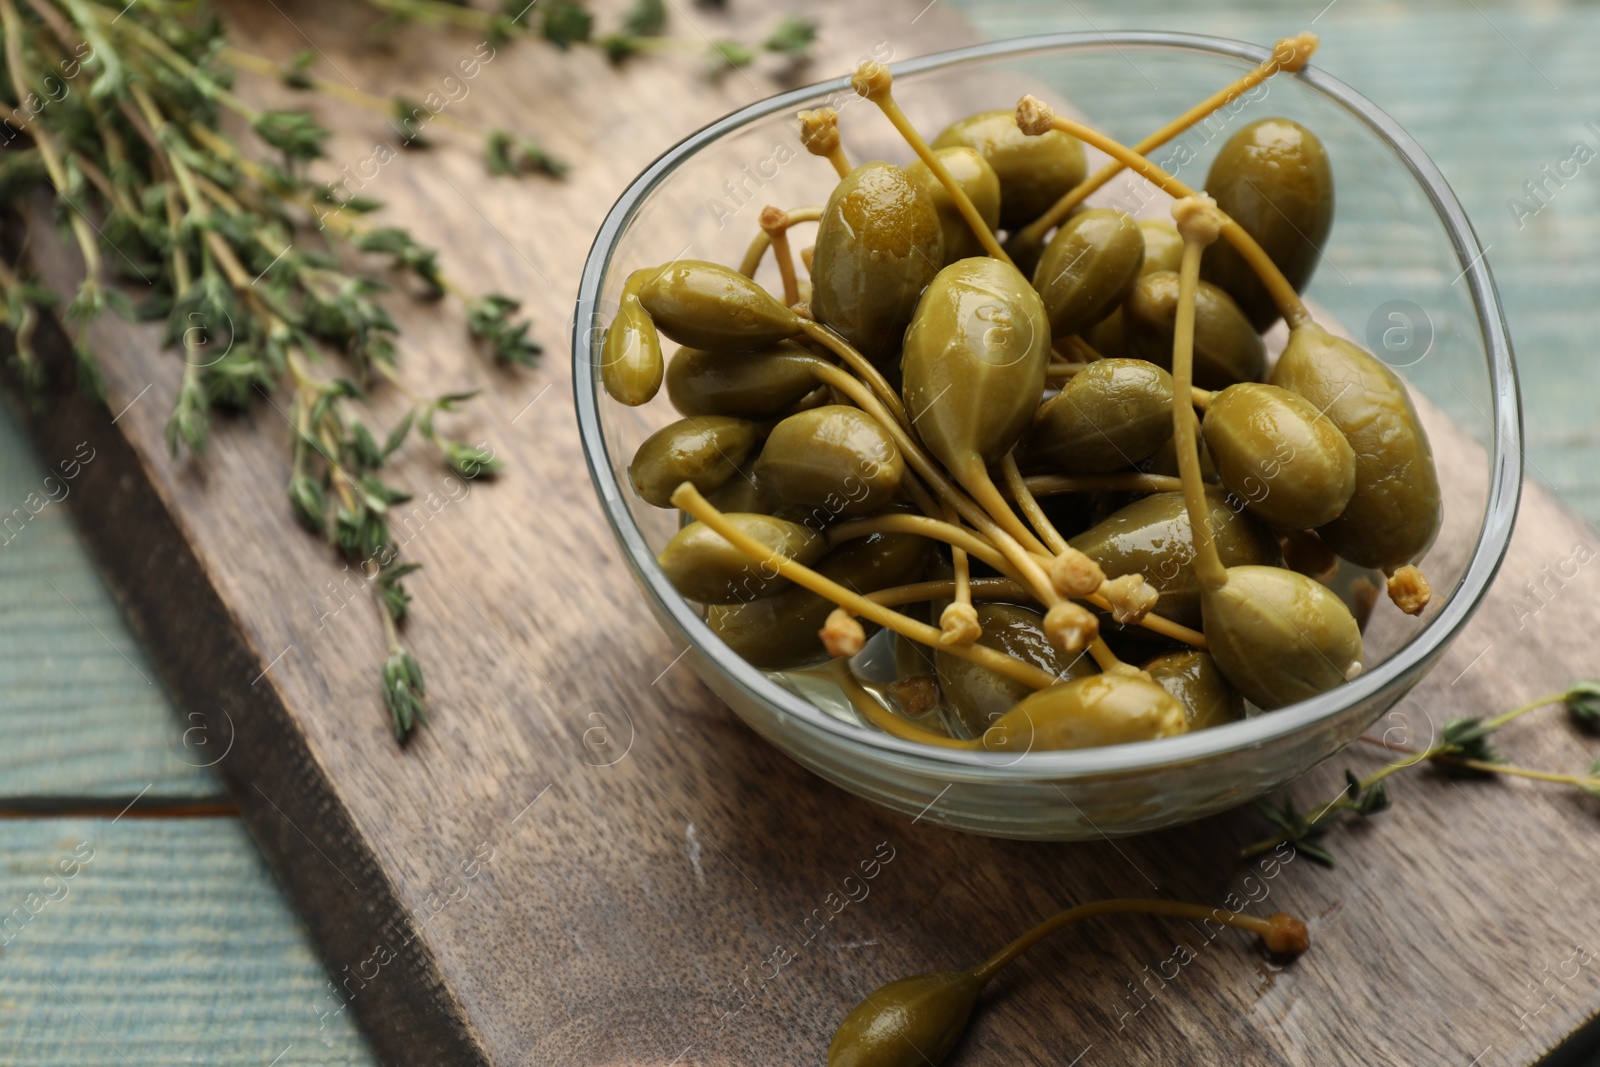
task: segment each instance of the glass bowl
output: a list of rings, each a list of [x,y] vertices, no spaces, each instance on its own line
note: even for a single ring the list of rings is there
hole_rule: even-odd
[[[752,667],[728,649],[666,581],[654,558],[678,525],[675,514],[638,501],[627,484],[626,467],[642,438],[676,417],[664,395],[636,410],[603,396],[598,363],[600,344],[628,272],[680,257],[738,264],[765,203],[789,208],[823,202],[836,179],[829,165],[799,147],[795,111],[826,105],[839,109],[844,146],[852,161],[912,158],[884,118],[839,79],[773,96],[710,124],[661,156],[634,181],[604,220],[581,276],[573,335],[574,393],[583,446],[602,508],[650,608],[697,675],[758,733],[807,768],[853,793],[924,820],[983,835],[1064,840],[1152,831],[1225,810],[1271,790],[1339,750],[1371,725],[1431,668],[1479,605],[1507,549],[1521,476],[1520,422],[1511,347],[1484,254],[1455,196],[1420,147],[1389,116],[1342,83],[1311,67],[1297,75],[1280,74],[1151,156],[1194,186],[1202,185],[1211,158],[1230,131],[1256,118],[1287,115],[1320,134],[1332,160],[1340,209],[1307,297],[1408,379],[1429,426],[1445,485],[1445,527],[1425,563],[1438,602],[1418,622],[1380,602],[1366,633],[1368,667],[1355,681],[1302,703],[1190,735],[1094,749],[1005,755],[930,748],[866,728],[836,699]],[[892,65],[896,97],[926,136],[977,108],[1012,108],[1022,92],[1031,92],[1130,143],[1268,58],[1270,49],[1221,39],[1161,32],[1034,36],[945,52]],[[1146,213],[1165,212],[1168,200],[1125,175],[1090,201]],[[770,256],[759,279],[778,289]]]

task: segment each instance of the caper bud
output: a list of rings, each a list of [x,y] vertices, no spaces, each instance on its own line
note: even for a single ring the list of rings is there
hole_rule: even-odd
[[[718,350],[760,348],[802,332],[799,318],[754,281],[727,267],[705,261],[677,260],[655,270],[639,289],[639,300],[660,331],[676,342],[696,348]]]
[[[932,143],[933,149],[961,146],[974,148],[986,159],[998,177],[1001,194],[1001,225],[1013,230],[1035,219],[1085,178],[1086,160],[1083,145],[1076,138],[1053,130],[1035,138],[1024,135],[1017,125],[1014,110],[1002,109],[977,113],[955,122],[939,134]]]
[[[1086,748],[1162,738],[1185,732],[1187,720],[1183,706],[1159,684],[1133,674],[1106,673],[1077,678],[1035,691],[998,719],[982,734],[981,747],[992,751],[1019,752]]]
[[[1245,715],[1244,700],[1223,675],[1210,655],[1197,649],[1182,649],[1160,655],[1145,664],[1144,670],[1183,705],[1190,732],[1242,719]]]
[[[1225,583],[1214,589],[1202,589],[1204,631],[1211,656],[1226,677],[1246,699],[1267,711],[1324,693],[1359,673],[1362,643],[1359,627],[1346,605],[1328,588],[1301,574],[1273,566],[1229,566]]]
[[[836,185],[820,217],[812,265],[813,309],[818,320],[833,328],[870,359],[883,362],[893,357],[919,298],[943,262],[943,236],[938,212],[931,196],[900,167],[884,162],[869,162],[856,167]]]
[[[1253,236],[1297,291],[1303,290],[1315,270],[1332,223],[1334,207],[1333,175],[1321,140],[1298,123],[1282,118],[1269,118],[1246,125],[1224,144],[1211,166],[1204,186],[1219,208]],[[1226,290],[1236,300],[1256,330],[1264,329],[1279,318],[1279,309],[1251,267],[1230,244],[1221,241],[1207,252],[1201,264],[1202,277]]]
[[[641,498],[657,507],[670,507],[670,495],[682,482],[689,482],[702,492],[714,490],[728,480],[745,460],[756,443],[758,426],[747,420],[718,416],[696,416],[677,421],[654,433],[641,444],[629,468],[629,479],[635,491]]]
[[[686,525],[676,533],[656,559],[672,585],[684,598],[706,604],[736,604],[771,595],[791,585],[768,562],[751,560],[712,529],[697,521]],[[733,513],[726,516],[732,525],[782,555],[808,565],[820,557],[827,546],[824,537],[802,526],[766,515]]]
[[[737,654],[753,665],[765,669],[784,669],[823,658],[826,654],[817,633],[835,607],[834,603],[802,587],[791,586],[772,596],[726,606],[708,606],[706,624]],[[814,567],[822,575],[865,594],[919,579],[930,556],[930,541],[913,535],[878,533],[846,542],[823,557]]]
[[[1075,213],[1056,232],[1042,254],[1033,275],[1033,283],[1045,302],[1053,337],[1061,338],[1082,332],[1112,313],[1130,294],[1141,272],[1145,243],[1138,225],[1127,213],[1108,209],[1093,209]]]
[[[841,1023],[830,1042],[827,1067],[921,1067],[942,1062],[961,1037],[983,986],[970,970],[917,975],[896,980],[874,991],[854,1008]]]
[[[1160,594],[1158,614],[1196,629],[1201,623],[1199,584],[1194,571],[1194,551],[1191,529],[1181,492],[1155,493],[1126,506],[1068,542],[1095,560],[1109,579],[1137,572]],[[1278,539],[1263,523],[1238,507],[1217,488],[1206,490],[1215,542],[1225,567],[1246,564],[1275,565],[1282,561]]]
[[[656,327],[638,300],[637,290],[649,276],[649,271],[636,271],[627,279],[617,314],[605,332],[601,355],[601,378],[607,393],[615,400],[629,406],[639,406],[653,398],[663,382],[663,359]]]
[[[756,467],[786,502],[807,507],[825,509],[832,515],[859,515],[878,510],[898,492],[905,468],[904,460],[894,443],[878,422],[858,408],[841,405],[827,405],[795,414],[778,423],[766,441]]]
[[[1342,432],[1307,399],[1285,389],[1261,383],[1240,383],[1215,394],[1207,409],[1202,427],[1208,450],[1223,484],[1254,513],[1279,530],[1307,530],[1331,521],[1344,510],[1356,486],[1356,456]]]
[[[1344,433],[1356,457],[1355,491],[1339,517],[1318,531],[1323,542],[1343,557],[1360,566],[1390,568],[1414,562],[1431,546],[1442,521],[1439,484],[1431,447],[1404,384],[1387,366],[1354,344],[1311,324],[1295,329],[1272,374],[1272,383],[1302,395]]]
[[[736,415],[760,418],[787,410],[817,386],[809,365],[813,357],[794,344],[782,343],[755,351],[708,351],[685,347],[678,350],[667,365],[665,375],[667,394],[675,408],[684,415]]]
[[[1028,428],[1041,398],[1049,355],[1050,333],[1042,300],[1018,271],[997,259],[969,257],[942,269],[925,291],[905,337],[902,363],[904,403],[927,449],[955,473],[977,461],[987,464],[998,462]]]
[[[1233,299],[1223,290],[1201,280],[1196,291],[1194,355],[1194,384],[1207,389],[1221,389],[1236,382],[1260,380],[1265,371],[1265,347],[1260,337]],[[1122,309],[1125,338],[1137,356],[1171,369],[1178,291],[1178,274],[1172,271],[1155,271],[1139,279]],[[1220,247],[1219,243],[1208,250],[1207,257]]]
[[[1020,682],[937,649],[934,659],[942,693],[950,705],[959,737],[980,737],[991,723],[1025,698],[1032,691]],[[1087,656],[1070,656],[1053,645],[1044,632],[1042,614],[1030,608],[1010,604],[988,603],[975,606],[982,635],[977,642],[1042,668],[1063,679],[1096,673],[1093,663]]]
[[[1173,382],[1168,372],[1144,360],[1110,358],[1095,361],[1072,377],[1058,395],[1039,408],[1028,442],[1029,459],[1066,474],[1102,473],[1129,467],[1151,456],[1172,435]]]
[[[983,246],[943,185],[919,158],[904,168],[908,176],[928,193],[937,211],[943,235],[942,266],[962,259],[986,254]],[[993,169],[976,149],[959,146],[934,150],[936,155],[970,199],[990,231],[998,230],[1000,210],[1000,185]]]

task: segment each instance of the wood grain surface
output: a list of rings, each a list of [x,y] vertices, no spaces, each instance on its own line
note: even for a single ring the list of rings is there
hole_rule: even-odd
[[[551,149],[587,153],[582,179],[554,187],[488,180],[465,152],[384,168],[370,188],[474,285],[526,294],[553,356],[531,377],[481,369],[466,357],[462,323],[447,312],[399,307],[417,381],[487,390],[461,435],[489,441],[509,465],[505,483],[452,493],[421,451],[402,460],[409,483],[440,488],[407,550],[423,562],[409,642],[430,667],[435,723],[404,751],[395,749],[373,683],[382,641],[363,601],[329,616],[323,597],[339,566],[258,488],[286,480],[285,427],[269,407],[218,430],[205,463],[169,458],[160,432],[182,365],[147,332],[106,322],[92,338],[107,369],[110,412],[69,396],[30,428],[46,457],[90,439],[101,453],[74,494],[75,513],[180,706],[237,741],[219,767],[382,1058],[390,1063],[689,1064],[818,1062],[837,1019],[867,990],[902,973],[967,964],[1056,906],[1107,895],[1174,895],[1225,905],[1231,896],[1306,916],[1317,947],[1289,969],[1271,967],[1244,939],[1149,921],[1109,922],[1066,934],[998,980],[958,1057],[961,1063],[1530,1063],[1596,1010],[1600,988],[1582,947],[1593,944],[1600,903],[1568,888],[1592,883],[1594,799],[1521,783],[1400,780],[1385,823],[1335,831],[1343,866],[1332,875],[1300,857],[1241,863],[1234,851],[1263,830],[1249,811],[1137,840],[1053,846],[974,839],[875,809],[808,775],[759,741],[687,674],[645,613],[593,505],[568,404],[563,332],[581,259],[604,211],[634,172],[683,133],[759,94],[729,78],[711,90],[673,66],[603,73],[595,56],[475,86],[475,121],[538,111]],[[1425,744],[1430,723],[1504,707],[1591,670],[1595,536],[1535,489],[1497,591],[1442,664],[1386,724]],[[411,92],[477,43],[441,35],[409,39],[406,71],[366,47],[333,7],[287,6],[289,19],[238,4],[231,15],[258,50],[284,56],[305,45],[295,26],[364,87]],[[902,57],[962,42],[967,31],[939,7],[894,3],[872,10],[826,3],[819,75],[839,73],[883,39]],[[1582,768],[1581,740],[1561,725],[1520,723],[1503,746],[1528,764]],[[593,701],[607,697],[629,709],[631,742],[623,759],[599,768],[582,740]],[[1376,758],[1359,748],[1310,776],[1296,791],[1308,801],[1331,795],[1345,762],[1360,769]],[[334,140],[334,159],[364,159],[382,128],[350,125]],[[47,274],[73,270],[61,249],[39,242]],[[649,99],[648,111],[607,103],[619,91]],[[865,895],[843,882],[872,870]]]

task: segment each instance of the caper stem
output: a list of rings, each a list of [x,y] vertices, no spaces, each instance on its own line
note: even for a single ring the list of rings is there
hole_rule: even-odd
[[[1239,96],[1249,91],[1282,70],[1298,72],[1318,45],[1318,37],[1310,31],[1279,41],[1270,57],[1248,73],[1232,82],[1132,146],[1132,151],[1143,156],[1164,145]],[[1017,248],[1036,248],[1042,244],[1046,234],[1064,220],[1072,210],[1127,168],[1123,162],[1113,159],[1065,194],[1043,215],[1019,231],[1013,245]]]
[[[740,266],[740,273],[749,278],[753,278],[771,242],[766,230],[758,230],[748,247]],[[803,222],[820,220],[823,208],[819,207],[805,207],[789,210],[786,214],[786,225],[791,226]]]
[[[725,539],[737,550],[755,562],[771,568],[780,576],[827,599],[853,613],[910,639],[938,648],[1036,689],[1045,688],[1057,681],[1051,673],[986,646],[975,644],[963,646],[942,645],[939,640],[941,631],[881,605],[778,552],[736,527],[690,483],[684,482],[673,492],[670,501],[673,506],[688,513]]]
[[[935,579],[879,590],[866,595],[874,602],[891,607],[954,596],[955,579]],[[970,579],[968,584],[969,596],[979,599],[1012,600],[1030,598],[1030,593],[1023,584],[1010,578],[979,577]]]
[[[1084,362],[1052,361],[1047,364],[1046,374],[1048,378],[1070,378],[1088,367],[1090,363]]]
[[[1173,360],[1174,395],[1173,412],[1175,448],[1195,553],[1195,572],[1202,586],[1215,590],[1226,584],[1227,575],[1214,542],[1197,445],[1195,421],[1190,405],[1178,402],[1177,398],[1189,394],[1192,387],[1195,310],[1200,260],[1206,243],[1201,236],[1186,234],[1181,262],[1174,337]]]
[[[969,554],[963,547],[952,545],[953,590],[952,597],[953,602],[971,607],[972,601],[970,584],[971,580]],[[951,504],[945,502],[944,509],[947,522],[959,529],[960,523],[959,514]]]
[[[1207,409],[1215,396],[1215,392],[1192,386],[1190,390],[1192,405],[1203,411]]]
[[[1035,497],[1066,493],[1108,491],[1116,492],[1155,493],[1182,491],[1182,483],[1179,478],[1163,475],[1136,473],[1115,473],[1092,475],[1031,475],[1022,480]]]
[[[1263,938],[1274,951],[1284,951],[1288,946],[1281,947],[1284,934],[1299,926],[1298,934],[1303,943],[1304,925],[1288,916],[1261,918],[1194,903],[1156,899],[1120,898],[1093,902],[1065,910],[1037,925],[970,972],[980,985],[988,983],[997,973],[1034,944],[1063,927],[1094,917],[1116,914],[1153,914],[1203,921],[1208,919],[1252,932]]]
[[[980,747],[980,741],[958,739],[928,729],[910,721],[886,708],[869,693],[854,676],[846,662],[834,659],[825,669],[834,675],[834,679],[860,716],[884,732],[903,740],[912,741],[939,747],[970,750]]]
[[[1002,470],[1006,485],[1013,499],[1038,534],[1045,542],[1052,553],[1057,554],[1066,551],[1069,546],[1066,540],[1054,526],[1037,502],[1021,474],[1012,451],[1008,452],[1002,461]]]
[[[786,307],[791,307],[799,301],[796,273],[787,235],[787,213],[779,208],[770,205],[762,209],[759,221],[762,230],[767,234],[779,271],[783,287],[783,299]]]
[[[1037,97],[1026,94],[1018,104],[1018,125],[1026,132],[1054,129],[1071,134],[1120,160],[1129,168],[1177,199],[1196,195],[1194,190],[1158,166],[1106,135],[1082,123],[1056,115]],[[1248,263],[1273,298],[1290,330],[1315,321],[1294,287],[1251,234],[1225,215],[1221,233]]]
[[[862,354],[847,341],[827,326],[802,317],[800,321],[802,330],[807,336],[840,357],[859,379],[866,382],[899,424],[906,425],[904,408],[900,397],[878,369]]]
[[[1017,570],[1005,556],[989,542],[958,524],[929,517],[893,512],[839,523],[827,529],[826,538],[830,549],[844,542],[876,534],[909,534],[939,541],[967,553],[1012,578],[1017,578]]]
[[[961,215],[989,255],[1009,265],[1014,264],[984,220],[962,186],[957,182],[894,100],[891,87],[892,77],[887,67],[872,61],[862,63],[852,80],[853,88],[877,106],[948,193]]]

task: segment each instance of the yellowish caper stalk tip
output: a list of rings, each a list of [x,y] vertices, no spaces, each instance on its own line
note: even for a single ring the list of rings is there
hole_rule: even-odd
[[[1406,614],[1414,616],[1419,615],[1431,600],[1431,587],[1421,570],[1411,564],[1396,569],[1387,579],[1386,590],[1392,602]]]
[[[1280,70],[1295,74],[1303,69],[1319,45],[1319,36],[1309,30],[1281,40],[1274,46],[1273,57]]]
[[[892,84],[892,75],[888,67],[875,61],[868,60],[863,62],[857,69],[851,80],[852,89],[863,98],[875,101],[889,94]]]
[[[1305,923],[1292,915],[1280,912],[1269,916],[1267,920],[1267,929],[1260,935],[1266,948],[1274,954],[1288,956],[1297,956],[1308,950],[1310,946],[1309,932]]]
[[[1106,580],[1106,576],[1097,562],[1078,549],[1069,546],[1052,560],[1049,573],[1052,585],[1062,596],[1087,597],[1099,591]]]
[[[1041,136],[1053,129],[1054,115],[1053,109],[1041,99],[1031,94],[1025,94],[1017,104],[1016,119],[1019,129],[1028,136]]]
[[[800,136],[802,145],[813,155],[827,157],[840,147],[840,136],[838,128],[838,112],[830,106],[811,110],[803,110],[797,113],[800,124]]]
[[[836,607],[828,616],[823,627],[817,633],[829,655],[835,658],[851,658],[862,650],[866,639],[864,629],[858,620],[844,607]]]
[[[773,205],[766,205],[761,211],[758,217],[758,223],[762,230],[770,237],[777,233],[785,232],[789,224],[788,213],[782,209]]]
[[[1043,627],[1048,640],[1067,654],[1080,654],[1098,638],[1099,630],[1098,618],[1091,611],[1072,601],[1063,601],[1049,608],[1045,616]]]
[[[1138,625],[1158,605],[1159,592],[1146,582],[1143,575],[1134,572],[1106,582],[1100,588],[1099,592],[1110,604],[1114,620],[1123,625]]]
[[[982,637],[982,629],[976,610],[970,602],[955,601],[948,605],[941,614],[940,623],[941,632],[940,643],[945,646],[956,645],[970,645]]]
[[[1203,193],[1176,199],[1171,210],[1177,229],[1186,242],[1192,241],[1208,246],[1218,239],[1227,220],[1212,197]]]

